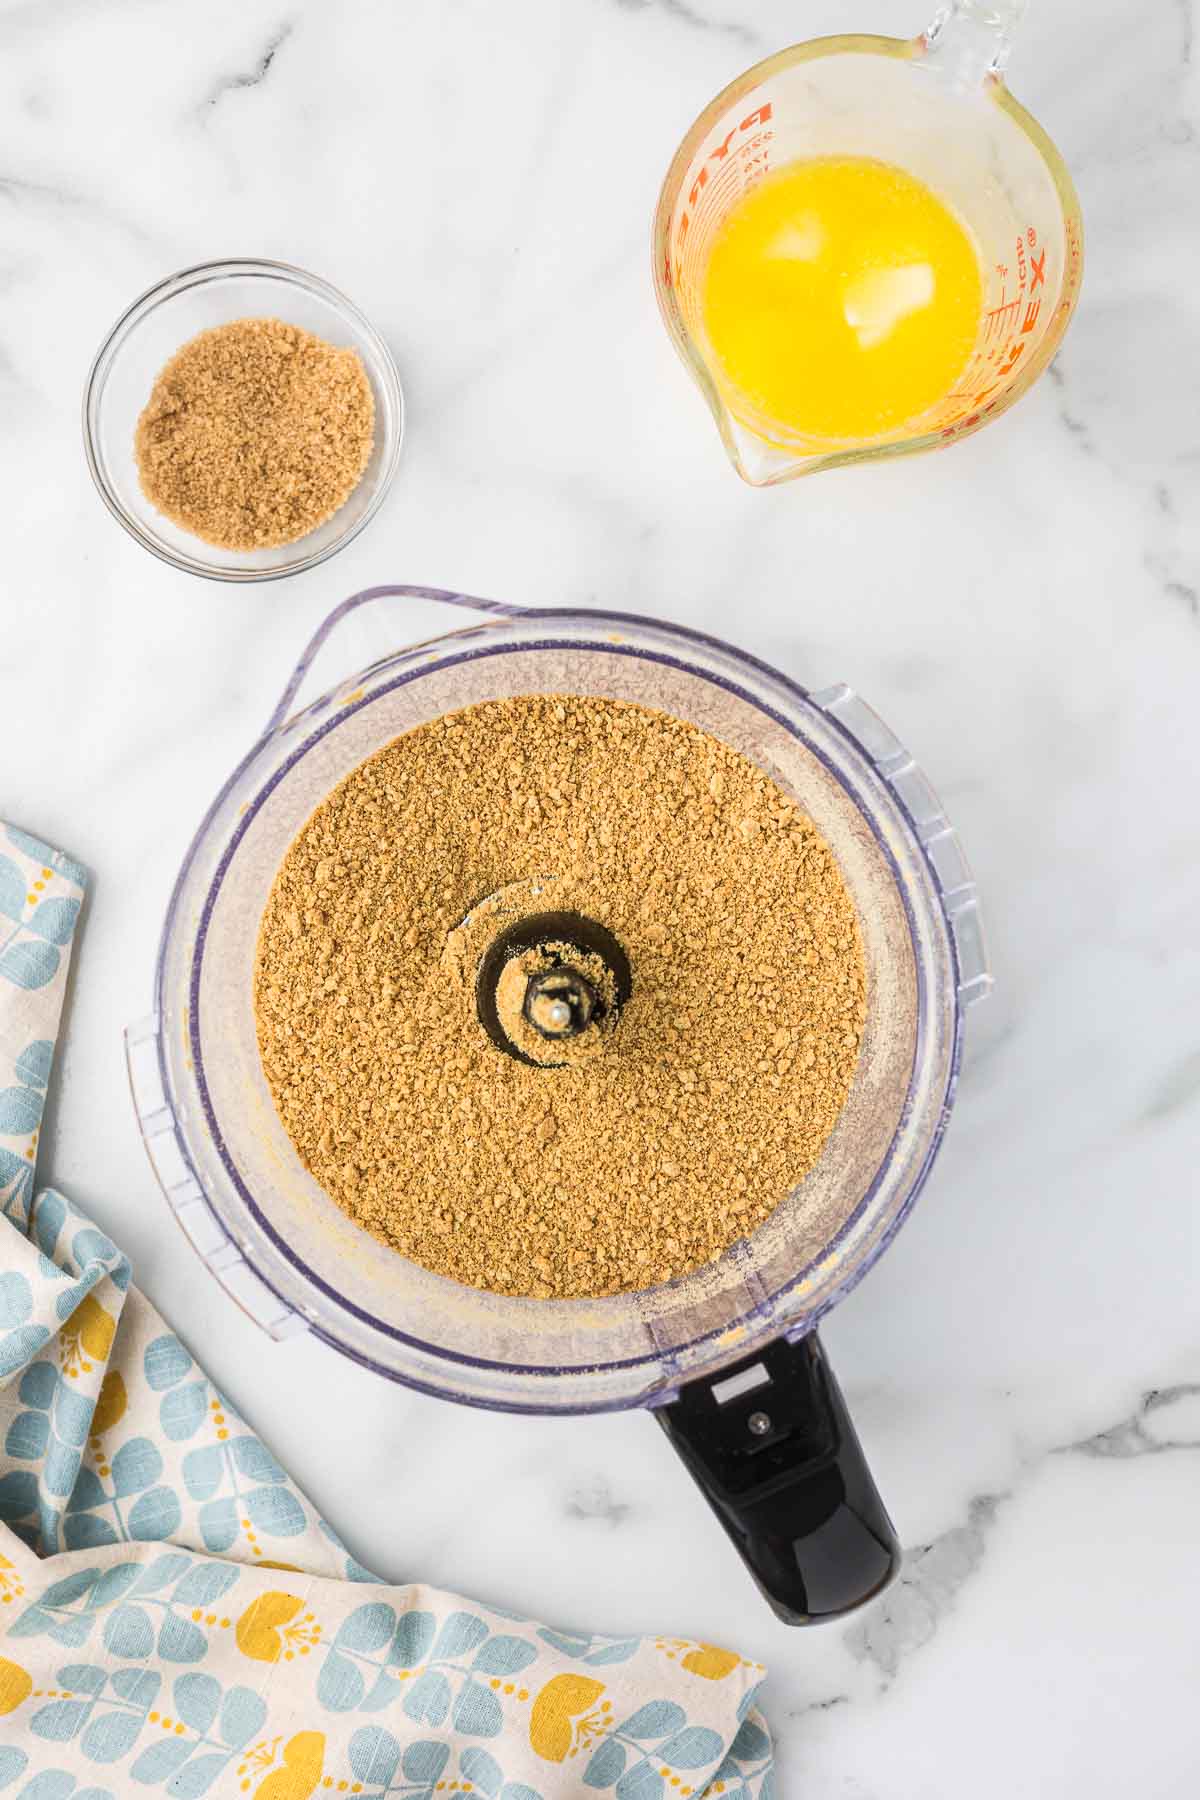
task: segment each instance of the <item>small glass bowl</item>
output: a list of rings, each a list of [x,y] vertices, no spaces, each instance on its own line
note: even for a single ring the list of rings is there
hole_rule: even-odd
[[[93,363],[85,389],[83,415],[85,453],[95,483],[108,509],[141,545],[176,568],[215,579],[241,582],[273,579],[315,567],[355,538],[378,510],[394,478],[403,435],[404,403],[398,372],[383,338],[343,294],[315,276],[281,262],[240,259],[206,263],[171,275],[138,298],[110,330]],[[182,345],[204,329],[246,317],[276,317],[359,354],[371,383],[375,404],[375,441],[369,462],[354,492],[330,519],[292,544],[254,551],[227,550],[208,545],[158,512],[141,492],[134,452],[136,422],[164,365]]]

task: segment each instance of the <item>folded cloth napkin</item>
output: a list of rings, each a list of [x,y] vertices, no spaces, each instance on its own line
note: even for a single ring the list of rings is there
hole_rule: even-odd
[[[387,1587],[358,1564],[135,1286],[127,1258],[66,1197],[34,1184],[37,1139],[85,876],[75,863],[22,832],[0,825],[0,1212],[0,1452],[0,1793],[7,1800],[117,1800],[136,1793],[297,1800],[325,1793],[427,1800],[444,1791],[502,1800],[551,1800],[611,1794],[618,1800],[721,1794],[728,1800],[772,1800],[771,1742],[754,1702],[764,1670],[733,1652],[672,1637],[610,1637],[560,1630],[422,1586]]]

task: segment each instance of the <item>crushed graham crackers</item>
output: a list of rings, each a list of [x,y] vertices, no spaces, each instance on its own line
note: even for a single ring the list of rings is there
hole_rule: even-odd
[[[374,397],[363,362],[355,349],[335,347],[305,330],[273,318],[245,318],[204,331],[181,347],[160,373],[135,429],[135,455],[143,494],[162,514],[209,544],[238,552],[276,547],[296,541],[330,518],[347,500],[363,475],[374,443]]]
[[[353,771],[312,816],[285,855],[263,915],[253,987],[262,1064],[279,1115],[306,1168],[352,1220],[403,1255],[453,1281],[519,1297],[598,1297],[654,1286],[711,1262],[762,1223],[815,1164],[850,1092],[865,1020],[865,972],[855,910],[828,845],[794,801],[751,762],[690,724],[628,702],[556,695],[485,702],[404,733]],[[634,984],[612,1032],[563,1068],[531,1068],[498,1050],[477,1021],[474,984],[485,899],[502,922],[519,912],[576,911],[605,925],[626,949]]]
[[[575,1063],[600,1052],[619,1021],[615,1009],[615,982],[611,971],[598,954],[581,953],[575,945],[551,939],[537,948],[511,957],[504,966],[495,989],[497,1018],[506,1037],[535,1064],[550,1068]],[[529,1018],[524,1011],[529,979],[545,967],[546,953],[579,971],[600,998],[602,1009],[579,1034],[566,1039],[553,1038],[537,1028],[537,1007]]]

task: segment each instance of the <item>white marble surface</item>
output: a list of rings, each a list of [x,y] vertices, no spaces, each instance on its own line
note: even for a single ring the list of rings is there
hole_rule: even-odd
[[[1082,193],[1089,243],[1082,306],[1054,370],[1010,417],[950,453],[754,493],[736,482],[659,326],[647,273],[648,216],[670,151],[700,105],[744,64],[795,38],[853,25],[905,34],[923,24],[919,1],[577,0],[395,4],[388,0],[216,0],[201,7],[116,0],[0,0],[0,472],[5,538],[0,639],[0,813],[68,848],[95,872],[43,1168],[132,1253],[139,1279],[369,1564],[601,1629],[668,1629],[735,1644],[769,1663],[784,1795],[858,1800],[1191,1797],[1200,1771],[1195,1684],[1200,1658],[1200,1346],[1197,1151],[1200,1092],[1197,425],[1199,95],[1190,0],[1099,0],[1086,11],[1036,0],[1012,60],[1011,83],[1063,147]],[[662,614],[732,636],[808,682],[849,681],[875,703],[932,774],[963,833],[986,899],[999,988],[972,1023],[972,1056],[946,1151],[913,1222],[825,1332],[910,1554],[903,1583],[853,1624],[803,1634],[776,1626],[650,1422],[639,1416],[549,1423],[472,1414],[392,1388],[304,1340],[274,1347],[243,1319],[184,1246],[146,1166],[126,1090],[119,1032],[149,1006],[153,946],[174,870],[205,803],[262,725],[302,640],[334,602],[361,584],[420,579],[521,601],[594,603]],[[411,434],[390,504],[345,556],[297,581],[238,591],[171,574],[117,530],[92,491],[79,445],[79,392],[95,344],[129,298],[174,267],[229,253],[283,256],[348,289],[390,338],[407,384]]]

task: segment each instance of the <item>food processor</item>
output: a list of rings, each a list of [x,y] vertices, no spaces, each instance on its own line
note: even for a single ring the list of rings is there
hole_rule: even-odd
[[[959,1068],[965,1010],[990,988],[974,883],[957,839],[928,781],[879,717],[844,685],[811,692],[747,653],[687,628],[615,612],[521,608],[423,586],[366,589],[340,604],[313,636],[262,736],[225,784],[199,827],[174,887],[159,948],[153,1015],[126,1033],[132,1090],[148,1153],[175,1216],[211,1271],[246,1312],[276,1339],[307,1331],[364,1366],[429,1394],[501,1411],[566,1414],[643,1407],[654,1412],[779,1617],[792,1624],[839,1616],[881,1590],[898,1566],[900,1549],[814,1329],[887,1247],[923,1187],[947,1124]],[[858,914],[867,981],[867,1017],[851,1093],[817,1163],[761,1227],[714,1262],[662,1286],[591,1301],[514,1298],[460,1285],[416,1266],[353,1224],[307,1173],[274,1109],[260,1062],[251,992],[259,921],[280,862],[306,819],[348,773],[400,733],[473,703],[533,694],[595,695],[652,707],[694,724],[754,763],[803,808],[830,845]],[[394,643],[391,614],[405,602],[433,600],[478,617],[454,631],[386,654],[304,705],[298,699],[314,659],[332,635],[369,619]],[[556,1080],[553,1060],[537,1079]]]

